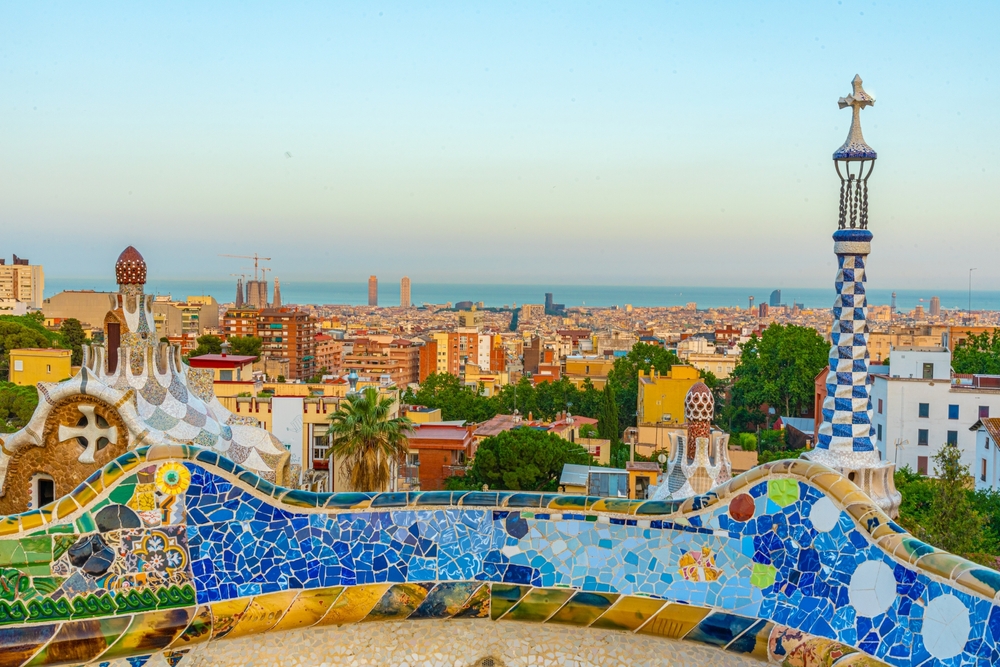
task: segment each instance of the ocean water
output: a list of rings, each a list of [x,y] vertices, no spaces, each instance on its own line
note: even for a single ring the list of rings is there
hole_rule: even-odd
[[[464,301],[483,302],[486,307],[497,307],[544,303],[545,292],[552,292],[554,301],[569,306],[609,307],[630,304],[637,307],[669,307],[695,302],[698,308],[747,307],[749,297],[754,296],[756,304],[767,303],[773,288],[781,289],[782,303],[799,303],[811,308],[832,308],[835,296],[834,288],[736,287],[554,285],[427,283],[414,282],[411,287],[411,300],[414,305]],[[328,304],[367,305],[367,283],[281,281],[282,300],[286,304]],[[146,287],[147,292],[182,299],[189,295],[209,294],[222,302],[233,302],[236,283],[228,280],[168,279],[151,281]],[[966,309],[969,303],[969,292],[960,290],[917,290],[897,289],[897,309],[907,311],[920,304],[929,309],[931,296],[939,296],[942,308]],[[46,283],[46,298],[63,290],[92,289],[102,291],[115,291],[118,287],[110,280],[47,278]],[[1000,310],[1000,291],[972,291],[973,310]],[[399,303],[399,284],[381,282],[379,305],[396,307]],[[868,302],[873,305],[890,304],[892,289],[870,289]]]

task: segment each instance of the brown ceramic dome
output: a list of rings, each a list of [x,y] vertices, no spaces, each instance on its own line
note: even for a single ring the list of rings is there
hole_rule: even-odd
[[[146,264],[140,253],[132,246],[128,246],[120,255],[116,263],[115,270],[118,285],[139,284],[145,284],[146,280]]]
[[[699,381],[693,385],[687,394],[685,400],[685,417],[688,422],[699,421],[711,421],[714,411],[714,398],[709,388],[703,382]]]

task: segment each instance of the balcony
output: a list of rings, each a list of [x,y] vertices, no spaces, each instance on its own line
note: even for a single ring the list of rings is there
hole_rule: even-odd
[[[397,486],[400,491],[417,491],[420,489],[419,474],[419,464],[417,465],[404,465],[399,467],[397,482]]]
[[[470,467],[469,465],[446,465],[442,467],[443,477],[462,476],[464,477],[468,471]]]

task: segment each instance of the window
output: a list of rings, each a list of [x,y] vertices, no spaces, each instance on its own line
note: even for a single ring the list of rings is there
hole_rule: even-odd
[[[47,475],[40,475],[35,478],[35,494],[33,507],[37,509],[53,502],[55,498],[54,480]]]
[[[922,379],[933,379],[934,369],[934,363],[922,363]]]
[[[990,410],[989,406],[979,406],[978,411],[978,415],[980,419],[989,418],[990,414]]]
[[[919,403],[918,408],[918,416],[921,418],[929,418],[929,403]]]
[[[928,456],[917,456],[917,472],[922,475],[927,475],[928,469]]]
[[[409,452],[407,455],[407,465],[412,466],[419,466],[420,462],[419,461],[419,452]]]
[[[16,371],[23,371],[23,360],[17,359],[18,360],[14,360],[13,364],[15,372]]]
[[[958,445],[958,431],[949,430],[947,433],[947,445]]]
[[[220,381],[233,381],[233,370],[220,370]]]
[[[948,420],[955,420],[959,419],[959,405],[948,405]]]
[[[879,398],[881,399],[878,399],[878,414],[882,414],[883,412],[883,399]]]
[[[47,364],[46,367],[46,373],[50,374],[52,372],[52,368],[51,365]]]
[[[877,441],[881,442],[882,440],[882,425],[878,423],[877,428]]]
[[[981,481],[986,481],[987,469],[987,459],[981,459],[981,473],[980,477]]]
[[[918,445],[923,446],[927,446],[929,442],[929,433],[928,429],[918,429]]]

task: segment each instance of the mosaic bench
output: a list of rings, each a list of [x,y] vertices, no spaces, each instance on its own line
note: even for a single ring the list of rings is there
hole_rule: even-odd
[[[211,451],[179,445],[138,448],[114,460],[67,496],[39,510],[0,518],[0,667],[28,665],[261,664],[572,664],[585,651],[587,664],[743,665],[769,661],[789,665],[983,666],[1000,664],[1000,573],[935,549],[915,539],[886,517],[852,483],[822,465],[795,459],[754,468],[710,493],[680,502],[642,501],[516,492],[312,493],[278,487]],[[492,662],[473,663],[477,651],[490,653]]]

